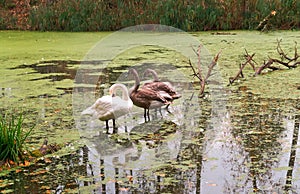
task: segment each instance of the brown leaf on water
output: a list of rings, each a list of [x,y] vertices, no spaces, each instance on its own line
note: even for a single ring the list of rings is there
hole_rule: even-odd
[[[209,183],[208,186],[213,186],[214,187],[218,185],[214,183],[213,183]]]
[[[48,158],[46,158],[44,159],[45,163],[52,163],[52,160]]]
[[[17,173],[22,172],[22,169],[16,169],[15,172]]]
[[[129,182],[132,182],[133,180],[133,176],[127,176]]]
[[[26,160],[22,163],[21,162],[19,166],[24,166],[22,167],[26,166],[29,166],[30,164],[30,162]]]
[[[38,170],[40,171],[32,172],[29,174],[32,176],[43,174],[49,171],[45,170]]]
[[[48,191],[51,189],[49,186],[46,186],[44,185],[40,187],[43,191],[44,189]]]
[[[130,189],[128,188],[119,188],[120,191],[128,191]]]

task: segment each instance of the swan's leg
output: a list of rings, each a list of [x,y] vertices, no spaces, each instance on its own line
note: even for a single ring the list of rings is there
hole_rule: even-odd
[[[166,109],[167,112],[172,115],[173,114],[169,109],[170,104],[168,104],[165,109]]]
[[[147,122],[146,113],[146,108],[144,108],[144,116],[145,122]]]
[[[115,119],[111,119],[113,120],[113,133],[115,133],[117,128],[116,129]]]
[[[155,115],[155,119],[159,118],[158,117],[158,111],[162,117],[161,108],[156,108],[154,109]]]
[[[170,105],[169,103],[165,108],[168,113],[172,114],[172,112],[168,109]]]
[[[161,116],[162,118],[163,116],[161,110],[161,108],[160,106],[158,110]]]
[[[170,104],[166,104],[168,105],[164,108],[168,111],[168,106],[169,108]]]
[[[107,129],[106,133],[108,134],[109,133],[109,129],[108,120],[106,120],[106,131]]]
[[[147,113],[148,121],[150,121],[150,117],[149,110],[151,109],[147,109]]]

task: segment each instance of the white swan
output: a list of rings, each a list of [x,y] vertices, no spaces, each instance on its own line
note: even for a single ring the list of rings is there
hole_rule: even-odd
[[[81,115],[92,115],[93,120],[94,119],[98,119],[106,122],[106,124],[107,134],[109,129],[108,122],[111,118],[113,121],[113,129],[115,129],[115,119],[130,112],[132,108],[133,104],[129,96],[129,94],[126,86],[122,84],[114,84],[110,87],[109,92],[110,95],[104,96],[96,100],[94,104],[83,111],[82,111]],[[119,88],[122,92],[122,99],[118,96],[116,96],[116,92]]]

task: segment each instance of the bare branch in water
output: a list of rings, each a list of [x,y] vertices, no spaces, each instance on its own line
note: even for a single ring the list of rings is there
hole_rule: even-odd
[[[297,42],[295,42],[294,55],[294,57],[289,57],[283,50],[280,44],[282,40],[277,40],[277,47],[276,49],[281,59],[271,58],[271,57],[266,61],[264,61],[262,65],[256,68],[258,65],[253,59],[253,58],[255,54],[250,55],[246,49],[245,50],[245,54],[244,56],[246,61],[242,64],[241,65],[239,70],[235,77],[230,77],[229,80],[229,84],[227,85],[230,85],[236,80],[240,77],[243,77],[243,73],[242,71],[247,64],[251,65],[251,66],[255,73],[254,76],[260,75],[264,69],[278,70],[281,69],[277,66],[273,66],[273,64],[283,65],[284,66],[290,69],[292,68],[296,68],[300,63],[300,61],[298,61],[299,57],[299,55],[297,51]]]
[[[190,60],[189,59],[189,64],[192,69],[193,73],[193,76],[198,78],[200,82],[200,89],[199,96],[202,97],[203,97],[204,92],[207,80],[212,75],[212,71],[213,69],[216,65],[220,55],[221,51],[214,57],[208,68],[208,70],[205,77],[203,74],[203,73],[201,65],[201,45],[199,45],[197,51],[192,47],[192,48],[194,52],[197,56],[197,72],[196,70],[193,66]]]

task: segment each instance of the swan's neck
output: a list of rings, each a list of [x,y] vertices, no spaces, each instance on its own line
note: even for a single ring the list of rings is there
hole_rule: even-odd
[[[126,90],[122,90],[122,99],[126,101],[128,101],[130,99],[129,94],[127,88]]]
[[[153,70],[150,70],[150,72],[152,75],[154,79],[153,81],[159,81],[157,73]]]
[[[120,89],[122,92],[122,98],[123,100],[128,101],[130,99],[128,91],[125,85],[121,84],[115,84],[110,88],[110,92],[112,95],[115,94],[117,89]]]
[[[136,71],[134,70],[130,71],[132,72],[135,79],[135,83],[133,87],[132,86],[131,91],[137,91],[140,85],[140,79]]]

